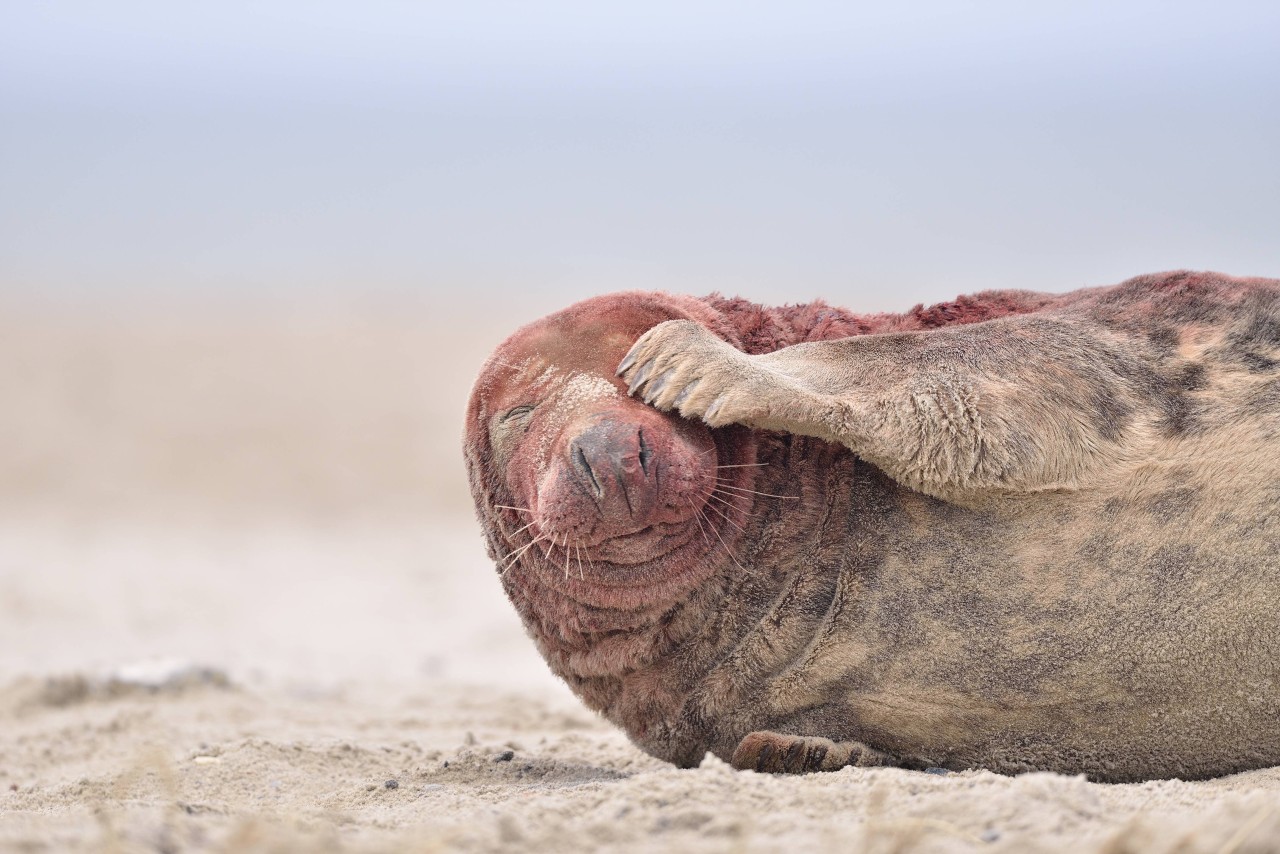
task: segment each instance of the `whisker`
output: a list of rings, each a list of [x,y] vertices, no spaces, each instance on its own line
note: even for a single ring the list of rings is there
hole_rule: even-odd
[[[527,550],[539,542],[545,539],[547,535],[541,533],[540,535],[508,556],[504,560],[505,564],[500,571],[500,576],[504,575],[519,559]]]
[[[710,549],[712,544],[707,536],[701,520],[702,515],[700,510],[694,503],[693,498],[688,499],[690,506],[694,513],[694,517],[703,538]]]
[[[726,498],[741,498],[730,493],[718,494],[716,489],[707,495],[708,499],[714,499],[729,508],[740,512],[749,517],[754,517],[756,514],[747,511],[740,508],[734,503]]]
[[[728,514],[713,505],[708,504],[704,504],[703,509],[709,510],[714,512],[721,516],[725,521],[744,533],[745,533],[745,529],[738,523],[728,516]]]
[[[701,508],[694,507],[695,515],[699,522],[699,526],[700,530],[703,530],[703,536],[709,546],[713,546],[711,542],[707,537],[702,523],[705,522],[707,527],[712,527],[714,529],[710,520],[706,515]]]
[[[507,509],[521,512],[532,513],[532,511],[528,508],[511,506],[509,505],[496,505],[495,503],[494,507],[500,509]]]
[[[513,537],[521,533],[536,524],[536,520],[535,520],[528,523],[519,529],[515,531],[508,535],[509,537]]]
[[[512,563],[513,559],[517,557],[530,547],[539,541],[544,535],[540,535],[528,543],[514,550],[502,559],[501,563],[509,565]]]
[[[800,496],[783,495],[773,494],[732,485],[724,482],[717,479],[718,483],[717,488],[733,490],[743,493],[783,499],[787,499],[798,500]]]
[[[744,567],[743,567],[718,531],[714,525],[710,525],[710,520],[707,521],[716,537],[718,539],[733,562],[740,570],[748,575],[753,574]]]
[[[579,580],[585,580],[583,570],[581,554],[581,547],[579,543],[574,543],[579,569]]]
[[[759,462],[760,463],[744,464],[728,464],[718,465],[714,468],[721,469],[749,467],[760,467],[769,465],[769,463]]]

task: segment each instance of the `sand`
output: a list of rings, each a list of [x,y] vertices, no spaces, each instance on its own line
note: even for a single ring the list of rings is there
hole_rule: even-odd
[[[414,305],[117,306],[110,310],[25,304],[0,313],[0,851],[781,851],[785,850],[1215,852],[1280,851],[1280,768],[1209,781],[1108,786],[1056,775],[930,774],[864,768],[796,778],[733,771],[714,758],[691,770],[676,770],[634,749],[621,733],[583,708],[546,670],[501,593],[472,518],[458,449],[463,399],[482,357],[515,320]]]

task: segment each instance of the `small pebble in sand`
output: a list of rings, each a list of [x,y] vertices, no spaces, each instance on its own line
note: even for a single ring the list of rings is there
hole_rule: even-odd
[[[389,790],[397,789],[399,785],[398,781],[394,779],[387,779],[384,784],[385,788]]]
[[[501,753],[495,758],[494,762],[510,762],[514,757],[514,751],[510,750],[506,750]]]

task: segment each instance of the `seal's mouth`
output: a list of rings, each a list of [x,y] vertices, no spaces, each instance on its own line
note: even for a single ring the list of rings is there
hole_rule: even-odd
[[[533,536],[538,545],[536,558],[528,549],[516,572],[521,575],[531,571],[542,583],[587,603],[617,605],[610,591],[633,590],[638,602],[648,598],[642,591],[675,583],[688,576],[703,574],[708,565],[709,550],[716,541],[701,526],[694,515],[683,521],[660,523],[589,546],[578,544],[569,536],[546,531]]]
[[[695,518],[691,516],[688,520],[657,523],[634,532],[614,536],[589,546],[578,546],[590,561],[625,567],[651,563],[678,548],[697,536]],[[573,543],[570,539],[568,548],[573,549]]]

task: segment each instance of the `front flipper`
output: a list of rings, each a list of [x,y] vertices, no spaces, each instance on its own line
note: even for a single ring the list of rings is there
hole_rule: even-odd
[[[1140,342],[1082,320],[1042,317],[1032,314],[928,331],[879,334],[797,344],[754,356],[740,351],[695,321],[673,320],[655,326],[639,338],[617,370],[632,392],[655,407],[718,427],[735,423],[758,429],[775,430],[841,443],[905,486],[948,501],[982,493],[1077,489],[1104,482],[1147,458],[1180,401],[1173,386],[1154,371]]]
[[[629,391],[660,410],[674,410],[686,418],[699,418],[713,428],[735,423],[761,428],[801,432],[802,424],[813,420],[809,408],[816,402],[809,390],[733,347],[696,322],[675,320],[659,324],[640,338],[619,366],[618,372],[628,384]]]
[[[831,771],[850,766],[866,767],[893,764],[889,756],[858,742],[835,742],[821,737],[788,735],[767,731],[757,731],[746,736],[734,751],[731,762],[732,766],[740,770],[753,770],[761,772],[797,774],[818,771]]]

